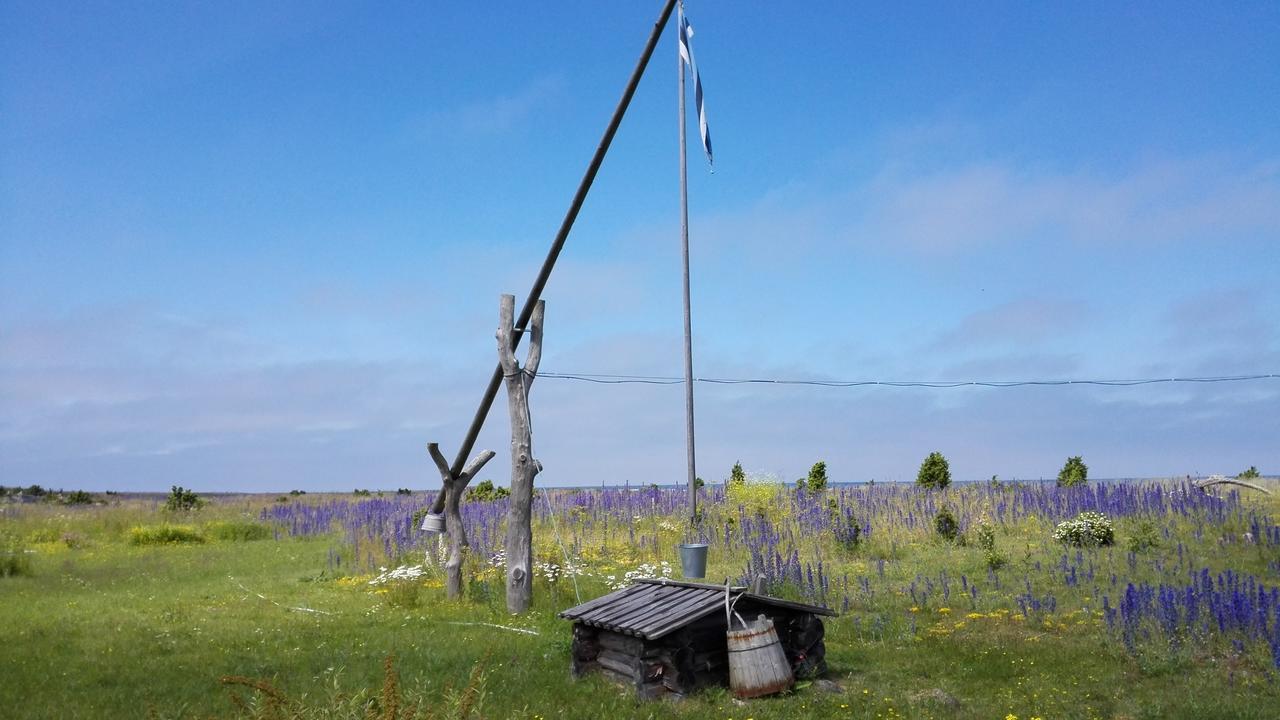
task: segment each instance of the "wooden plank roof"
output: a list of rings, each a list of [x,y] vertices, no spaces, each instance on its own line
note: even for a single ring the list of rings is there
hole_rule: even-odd
[[[658,579],[644,579],[631,586],[600,597],[559,613],[560,617],[615,632],[655,640],[689,623],[724,609],[725,586]],[[760,604],[830,616],[837,615],[828,608],[749,593],[742,587],[729,587],[730,598],[741,596]]]

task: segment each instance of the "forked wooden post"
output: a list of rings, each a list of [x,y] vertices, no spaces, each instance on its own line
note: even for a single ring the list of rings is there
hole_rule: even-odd
[[[451,470],[449,464],[441,453],[438,443],[428,443],[428,451],[440,472],[442,479],[442,492],[445,497],[445,529],[448,536],[449,552],[445,565],[446,573],[446,593],[449,598],[455,599],[462,596],[462,566],[465,554],[469,547],[460,512],[460,499],[467,485],[474,476],[496,453],[491,450],[486,450],[472,460],[461,473],[455,476]]]
[[[531,423],[528,397],[541,359],[543,334],[544,302],[538,299],[530,319],[530,344],[525,366],[521,368],[514,353],[514,296],[505,293],[500,300],[500,323],[496,334],[499,357],[508,397],[511,426],[511,490],[506,545],[507,579],[507,606],[511,613],[522,613],[530,607],[532,595],[532,552],[531,509],[534,478],[543,467],[532,454]]]

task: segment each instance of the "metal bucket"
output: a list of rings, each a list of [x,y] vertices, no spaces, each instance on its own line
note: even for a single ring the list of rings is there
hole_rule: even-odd
[[[706,574],[706,567],[708,552],[708,545],[703,543],[688,543],[679,545],[680,558],[683,576],[687,578],[704,578]]]
[[[429,533],[441,533],[445,532],[445,515],[429,513],[424,515],[422,524],[420,529]]]
[[[793,680],[791,668],[774,627],[773,621],[761,614],[755,622],[749,623],[742,629],[736,630],[730,629],[726,634],[729,662],[730,686],[736,697],[745,699],[782,692],[791,687]]]

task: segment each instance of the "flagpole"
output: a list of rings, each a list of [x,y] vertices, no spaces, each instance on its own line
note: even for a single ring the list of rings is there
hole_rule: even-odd
[[[679,73],[679,165],[681,208],[681,234],[683,269],[684,353],[687,461],[690,521],[697,523],[697,493],[695,460],[692,352],[688,226],[687,172],[685,88],[684,61],[679,52],[680,42],[677,46],[677,61]],[[683,33],[683,2],[679,9],[678,33]]]

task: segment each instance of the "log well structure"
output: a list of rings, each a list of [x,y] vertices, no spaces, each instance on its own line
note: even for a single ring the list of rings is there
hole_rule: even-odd
[[[636,689],[640,698],[655,699],[670,695],[681,696],[705,687],[729,685],[729,666],[726,633],[728,629],[725,612],[726,590],[724,586],[657,579],[650,579],[561,612],[560,617],[574,621],[571,668],[574,677],[597,671]],[[736,612],[752,619],[761,614],[773,620],[784,651],[797,678],[814,678],[826,672],[823,617],[837,615],[830,609],[752,593],[741,587],[731,587],[728,594]]]

